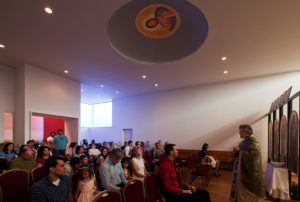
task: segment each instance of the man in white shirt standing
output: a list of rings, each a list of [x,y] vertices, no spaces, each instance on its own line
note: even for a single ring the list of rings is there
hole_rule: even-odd
[[[51,132],[49,137],[47,138],[47,142],[50,147],[50,144],[53,143],[54,136],[57,134],[55,132]]]
[[[127,158],[131,158],[131,152],[133,143],[134,142],[130,140],[129,142],[128,140],[128,145],[126,146],[124,151],[126,159]]]

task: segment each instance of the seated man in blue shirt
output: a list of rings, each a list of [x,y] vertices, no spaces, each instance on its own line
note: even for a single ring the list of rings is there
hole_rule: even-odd
[[[71,190],[71,183],[70,179],[66,174],[66,167],[64,166],[64,162],[62,158],[57,156],[52,156],[47,159],[44,165],[44,168],[49,175],[45,177],[33,186],[32,195],[32,202],[73,202],[73,196]]]
[[[122,167],[120,162],[123,157],[123,153],[121,149],[117,148],[112,150],[109,156],[104,162],[101,166],[99,171],[101,182],[101,187],[104,189],[117,190],[117,191],[121,189],[127,182],[127,181],[124,175]]]

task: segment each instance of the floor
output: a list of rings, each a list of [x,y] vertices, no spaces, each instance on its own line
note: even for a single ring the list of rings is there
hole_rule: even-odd
[[[221,176],[219,177],[211,177],[208,185],[206,188],[206,190],[210,193],[211,199],[212,202],[220,202],[229,201],[229,197],[231,188],[232,172],[233,171],[226,170],[222,170],[221,172]],[[193,185],[197,187],[198,188],[202,189],[202,181],[201,177],[199,177],[194,180]],[[183,179],[188,180],[188,177],[182,175]],[[261,202],[270,202],[270,200],[261,200]],[[285,202],[287,201],[283,201],[281,202]]]

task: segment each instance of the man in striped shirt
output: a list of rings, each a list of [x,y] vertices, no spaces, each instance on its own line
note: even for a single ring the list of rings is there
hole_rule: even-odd
[[[44,163],[44,168],[48,174],[48,176],[44,177],[44,178],[34,185],[32,193],[32,202],[68,202],[66,201],[72,202],[74,201],[72,195],[70,178],[66,175],[66,170],[63,159],[60,157],[56,156],[52,156],[46,160],[45,165]]]

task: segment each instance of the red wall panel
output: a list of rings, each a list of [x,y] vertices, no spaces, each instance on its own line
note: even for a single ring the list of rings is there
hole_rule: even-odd
[[[57,135],[57,130],[60,129],[62,129],[64,134],[65,125],[65,121],[64,119],[60,119],[56,118],[45,117],[44,120],[44,141],[46,141],[46,139],[50,136],[50,132],[54,131]]]

